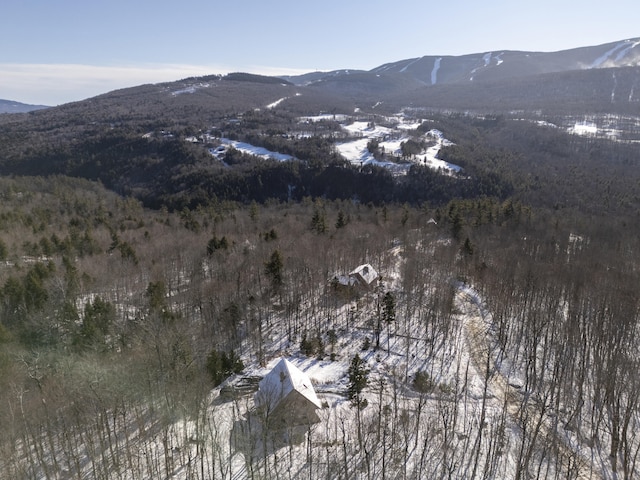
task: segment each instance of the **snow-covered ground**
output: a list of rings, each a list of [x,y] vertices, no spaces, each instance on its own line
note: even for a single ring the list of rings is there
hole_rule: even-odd
[[[262,147],[258,147],[244,142],[239,142],[225,138],[220,139],[222,146],[209,150],[209,152],[217,158],[222,158],[227,148],[232,147],[241,152],[259,157],[265,159],[274,159],[280,161],[287,161],[295,159],[291,155],[274,152]]]
[[[298,119],[302,122],[311,123],[322,121],[333,121],[342,122],[346,121],[349,117],[345,114],[318,114],[320,115],[306,116],[301,117]]]
[[[398,175],[407,174],[412,164],[419,164],[450,173],[457,173],[462,170],[459,166],[445,162],[437,157],[441,148],[452,144],[440,130],[432,129],[420,138],[430,144],[424,151],[408,158],[402,159],[402,143],[409,141],[412,137],[410,133],[418,128],[422,122],[412,119],[407,120],[401,115],[383,118],[390,126],[359,120],[353,120],[347,115],[322,114],[315,116],[300,117],[299,122],[304,123],[311,123],[324,120],[341,122],[344,133],[353,140],[336,143],[336,151],[352,164],[360,166],[370,164],[386,168]],[[232,147],[244,153],[257,156],[265,159],[269,158],[281,161],[286,161],[294,159],[291,155],[275,152],[243,142],[222,138],[220,147],[209,149],[209,153],[222,160],[228,147]],[[383,155],[377,159],[368,149],[368,145],[371,140],[377,140],[379,150]],[[267,106],[272,109],[287,98],[283,98]]]
[[[591,68],[607,67],[607,62],[611,61],[618,62],[626,56],[628,52],[637,46],[640,45],[640,41],[625,40],[606,52],[600,57],[595,60],[590,66]]]
[[[336,331],[335,343],[325,342],[323,354],[304,355],[298,337],[288,335],[286,321],[275,311],[262,323],[259,355],[251,338],[245,340],[240,352],[246,368],[241,375],[234,376],[210,392],[208,400],[199,407],[197,415],[180,414],[181,405],[165,405],[160,397],[156,408],[167,412],[161,424],[146,424],[144,407],[124,420],[126,412],[101,413],[91,431],[68,434],[69,440],[51,440],[63,478],[170,478],[174,479],[327,478],[529,478],[528,472],[538,471],[538,478],[617,479],[607,467],[605,449],[594,444],[590,448],[578,435],[558,425],[558,413],[525,390],[525,380],[518,359],[506,357],[495,335],[491,309],[472,286],[456,281],[443,271],[425,276],[431,284],[407,288],[404,276],[411,265],[399,240],[379,260],[384,284],[353,299],[336,302],[328,315],[318,315],[308,300],[298,315],[311,318],[318,332]],[[323,406],[318,412],[321,421],[308,427],[292,427],[283,431],[266,428],[267,422],[254,408],[254,391],[237,388],[242,381],[263,378],[284,357],[308,375]],[[363,359],[369,379],[362,393],[367,405],[360,412],[347,398],[349,364],[356,353]],[[381,327],[379,347],[374,349],[377,307],[381,292],[392,291],[398,300],[395,321]],[[436,291],[448,291],[451,307],[439,312],[429,308]],[[416,245],[421,255],[436,255],[434,244]],[[29,478],[54,478],[51,474],[35,468]],[[34,446],[26,446],[25,458],[41,455]],[[526,456],[531,469],[519,470]],[[425,382],[419,389],[414,382],[420,375]],[[318,285],[318,296],[327,287]],[[552,444],[555,454],[545,450]]]
[[[516,478],[525,438],[519,422],[523,416],[537,423],[540,438],[557,446],[561,459],[536,457],[539,467],[551,478],[567,469],[572,470],[572,478],[608,478],[605,470],[591,464],[591,452],[574,437],[556,431],[554,416],[540,407],[536,399],[527,397],[522,374],[514,364],[500,355],[491,330],[491,313],[478,293],[468,285],[454,284],[454,314],[449,320],[450,330],[446,342],[442,342],[436,329],[428,333],[421,321],[418,306],[414,317],[400,319],[380,332],[380,348],[362,350],[365,339],[373,340],[373,326],[369,321],[375,307],[375,294],[358,300],[357,315],[353,315],[355,305],[346,304],[339,308],[331,326],[339,333],[337,343],[331,348],[336,360],[312,358],[304,355],[280,333],[285,330],[276,322],[272,323],[266,335],[272,342],[264,345],[267,361],[263,367],[253,362],[244,375],[262,377],[284,356],[309,376],[324,407],[318,413],[322,421],[303,431],[298,441],[289,440],[278,447],[271,444],[265,453],[260,425],[240,412],[252,412],[252,396],[246,396],[235,402],[223,402],[211,413],[223,436],[230,435],[241,424],[245,430],[243,446],[230,446],[226,454],[229,478],[250,478],[249,464],[264,474],[277,468],[279,456],[296,478],[382,478],[386,476],[406,478],[439,478],[447,471],[457,478]],[[355,354],[360,354],[369,372],[369,382],[363,394],[368,406],[359,414],[346,397],[349,363]],[[390,288],[400,288],[403,259],[402,248],[397,248],[395,254],[398,263],[388,271]],[[419,372],[433,383],[428,392],[422,394],[409,386]],[[392,449],[397,461],[387,457]]]
[[[176,96],[184,94],[191,94],[195,93],[198,89],[207,88],[211,87],[209,83],[198,83],[196,84],[190,85],[184,88],[177,90],[172,91],[171,94],[172,96]]]
[[[592,136],[598,134],[598,127],[594,123],[586,122],[582,122],[580,123],[576,123],[572,129],[571,128],[571,133],[575,134],[580,135]]]
[[[267,109],[273,109],[275,108],[291,97],[287,96],[289,97],[284,97],[279,99],[274,102],[271,103],[266,106]],[[300,93],[296,93],[295,96],[301,96],[301,94]]]
[[[343,127],[350,135],[362,137],[357,139],[337,144],[337,151],[350,162],[357,165],[374,164],[388,168],[397,173],[407,173],[412,163],[422,164],[435,169],[440,169],[450,172],[458,172],[462,169],[456,165],[448,163],[438,158],[439,151],[444,146],[451,145],[450,141],[445,138],[443,132],[433,129],[424,135],[424,139],[436,142],[421,153],[409,159],[411,163],[401,163],[376,159],[372,153],[368,151],[367,146],[370,140],[377,140],[379,149],[387,155],[398,158],[402,157],[401,144],[411,138],[406,132],[410,130],[415,130],[421,123],[413,121],[406,122],[401,121],[394,127],[388,127],[364,121],[356,121]]]

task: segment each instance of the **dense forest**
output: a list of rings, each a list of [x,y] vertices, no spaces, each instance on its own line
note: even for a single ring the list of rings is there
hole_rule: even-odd
[[[378,205],[389,202],[442,206],[454,199],[489,197],[503,201],[510,197],[536,207],[578,209],[584,213],[600,215],[634,214],[639,204],[637,181],[640,168],[635,144],[626,140],[626,136],[635,135],[637,127],[625,117],[617,117],[621,125],[628,124],[619,134],[620,138],[578,136],[567,133],[560,118],[550,117],[556,124],[501,115],[477,116],[458,114],[432,114],[414,134],[418,136],[433,128],[446,132],[455,145],[444,147],[440,155],[443,160],[462,166],[465,175],[447,176],[416,164],[400,178],[387,169],[374,165],[355,165],[344,160],[335,150],[335,143],[346,139],[338,121],[326,120],[310,126],[299,122],[299,117],[287,111],[247,111],[217,118],[212,126],[201,120],[202,127],[159,125],[156,119],[128,121],[119,127],[108,121],[83,127],[43,125],[45,132],[35,133],[28,119],[5,124],[1,130],[0,171],[6,175],[65,175],[99,181],[118,194],[135,197],[151,208],[166,207],[173,211],[207,205],[221,201],[299,201],[304,198],[352,199]],[[242,141],[295,157],[299,161],[289,162],[266,160],[230,149],[222,162],[216,161],[205,147],[213,147],[221,136]],[[204,135],[207,140],[198,144],[185,141],[195,135]],[[368,114],[361,117],[385,123],[385,118]]]

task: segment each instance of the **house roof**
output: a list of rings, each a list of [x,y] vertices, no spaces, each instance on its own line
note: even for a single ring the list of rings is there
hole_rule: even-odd
[[[356,284],[356,280],[354,277],[346,275],[338,275],[334,278],[340,285],[352,287]]]
[[[348,275],[357,275],[361,276],[366,283],[370,284],[378,279],[378,274],[376,270],[369,264],[364,264],[359,266]]]
[[[308,376],[289,361],[283,358],[259,383],[259,389],[255,396],[255,403],[257,408],[265,407],[270,411],[274,410],[282,399],[287,397],[294,390],[301,394],[317,408],[321,408],[321,403],[318,398],[311,382]]]

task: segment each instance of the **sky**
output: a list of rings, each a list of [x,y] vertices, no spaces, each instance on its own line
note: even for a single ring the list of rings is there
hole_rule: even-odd
[[[621,0],[611,4],[590,0],[538,0],[531,2],[448,0],[440,2],[425,0],[325,0],[309,2],[298,0],[64,0],[7,0],[2,7],[0,18],[0,98],[34,104],[55,105],[84,99],[119,88],[176,80],[187,77],[240,71],[271,75],[293,74],[341,69],[371,69],[385,63],[429,55],[458,55],[504,50],[550,51],[608,43],[640,36],[640,11],[635,0]]]

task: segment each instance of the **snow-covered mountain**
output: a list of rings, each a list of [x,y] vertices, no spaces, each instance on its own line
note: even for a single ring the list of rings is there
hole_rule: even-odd
[[[401,60],[379,66],[367,72],[343,70],[324,73],[316,72],[296,77],[286,77],[297,84],[309,84],[332,81],[365,74],[373,75],[377,78],[400,75],[424,85],[436,85],[473,82],[521,77],[542,74],[601,68],[640,66],[640,37],[596,46],[584,47],[554,52],[534,52],[505,50],[490,52],[482,52],[460,56],[442,56],[434,55]]]
[[[502,79],[514,77],[588,69],[633,66],[640,66],[640,39],[628,39],[620,42],[548,53],[540,52],[505,51],[485,52],[462,56],[428,56],[386,64],[371,70],[376,74],[393,72],[409,75],[428,85]]]
[[[402,60],[382,65],[369,71],[355,70],[340,70],[329,72],[316,72],[296,77],[285,77],[292,83],[317,91],[351,100],[365,107],[377,106],[376,110],[389,112],[409,106],[416,108],[472,111],[544,111],[555,114],[601,112],[616,114],[635,114],[640,99],[638,95],[640,80],[640,37],[606,44],[553,52],[533,52],[504,50],[457,56],[427,56]]]

